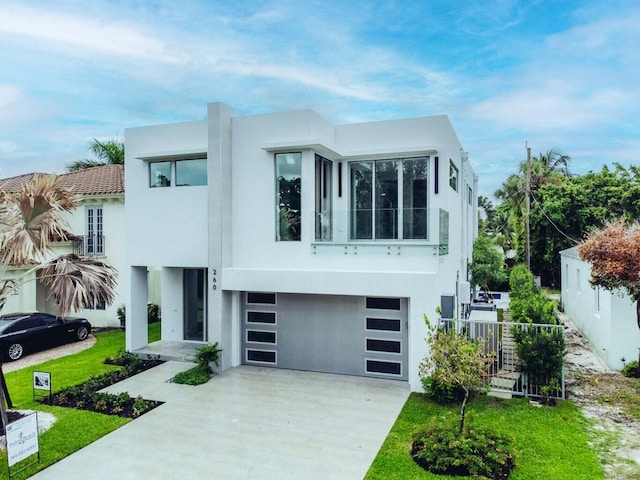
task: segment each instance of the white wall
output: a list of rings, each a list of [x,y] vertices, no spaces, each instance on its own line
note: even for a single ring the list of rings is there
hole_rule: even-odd
[[[264,291],[342,295],[403,297],[409,299],[410,365],[410,384],[415,391],[421,389],[417,371],[418,362],[426,355],[424,313],[432,317],[443,293],[456,293],[456,279],[464,280],[477,228],[476,177],[446,116],[334,126],[310,110],[251,116],[236,116],[223,104],[209,104],[208,121],[127,129],[126,213],[128,264],[163,266],[162,291],[163,339],[182,339],[182,293],[180,267],[209,267],[209,287],[216,281],[220,291],[209,288],[209,341],[220,340],[224,353],[225,368],[240,361],[238,334],[238,308],[238,291]],[[416,156],[429,156],[429,237],[426,241],[348,242],[349,178],[348,161]],[[297,242],[276,242],[276,185],[274,173],[274,152],[302,151],[302,239]],[[149,188],[147,160],[174,157],[207,150],[209,161],[209,187]],[[334,244],[315,243],[315,151],[333,161]],[[449,255],[439,255],[439,208],[449,211]],[[458,167],[458,192],[449,187],[449,160]],[[338,196],[338,164],[342,163],[342,197]],[[435,156],[439,158],[438,194],[435,193]],[[467,184],[475,190],[471,207],[467,203]]]
[[[129,265],[145,265],[199,267],[207,267],[207,186],[176,187],[173,179],[171,187],[149,188],[149,159],[163,160],[175,158],[180,155],[207,152],[207,122],[189,122],[176,124],[125,129],[126,145],[126,238],[128,261]]]
[[[635,303],[626,295],[617,295],[603,289],[593,288],[589,283],[591,272],[590,265],[578,258],[575,251],[561,252],[562,272],[561,276],[562,288],[562,301],[565,312],[578,328],[589,340],[595,351],[611,369],[618,370],[622,369],[624,365],[622,358],[627,362],[638,358],[638,347],[640,347],[640,330],[637,325],[636,320]]]

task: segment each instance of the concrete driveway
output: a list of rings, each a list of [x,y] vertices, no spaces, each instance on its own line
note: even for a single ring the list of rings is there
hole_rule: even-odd
[[[395,420],[409,393],[408,384],[396,381],[244,366],[227,370],[204,385],[193,387],[166,383],[174,374],[192,365],[178,362],[169,362],[108,388],[115,393],[124,391],[166,403],[32,477],[42,479],[183,479],[362,479]]]

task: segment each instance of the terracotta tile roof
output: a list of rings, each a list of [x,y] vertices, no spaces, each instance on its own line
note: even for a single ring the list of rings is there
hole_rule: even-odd
[[[125,189],[124,178],[124,165],[104,165],[59,175],[62,181],[62,185],[68,188],[72,188],[78,194],[111,194],[124,193]]]
[[[41,174],[37,173],[31,173],[18,176],[12,177],[5,179],[0,179],[0,190],[7,192],[18,192],[22,187],[25,184],[35,176]]]
[[[62,186],[72,189],[75,193],[83,195],[112,194],[124,193],[124,165],[106,165],[104,166],[98,166],[74,172],[58,175],[61,179]],[[0,179],[0,190],[11,192],[17,192],[30,180],[35,176],[41,174],[35,173],[31,173],[5,179]]]

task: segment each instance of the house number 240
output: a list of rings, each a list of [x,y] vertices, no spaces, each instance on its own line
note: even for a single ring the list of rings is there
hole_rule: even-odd
[[[212,290],[217,290],[217,279],[216,277],[217,271],[218,270],[214,269],[212,271]]]

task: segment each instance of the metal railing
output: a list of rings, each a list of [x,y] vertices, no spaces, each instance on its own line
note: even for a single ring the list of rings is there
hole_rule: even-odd
[[[81,256],[105,256],[105,237],[102,235],[83,235],[81,236],[75,236],[73,240],[73,246],[74,254]]]
[[[493,355],[493,362],[485,374],[484,383],[491,391],[511,395],[527,397],[547,397],[561,399],[565,398],[565,369],[563,363],[556,388],[548,387],[554,383],[552,378],[532,372],[523,371],[516,347],[515,333],[524,329],[533,336],[549,334],[558,332],[564,339],[564,330],[562,325],[535,324],[506,322],[468,320],[458,320],[444,325],[445,328],[455,328],[459,333],[463,333],[470,339],[484,342],[485,352]]]

